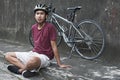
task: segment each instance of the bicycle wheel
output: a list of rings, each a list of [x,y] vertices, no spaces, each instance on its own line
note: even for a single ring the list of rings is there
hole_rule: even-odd
[[[75,42],[75,49],[80,56],[86,59],[94,59],[98,57],[99,57],[102,52],[104,48],[105,41],[104,34],[101,28],[95,21],[89,20],[84,20],[86,21],[82,21],[77,27],[77,28],[80,32],[82,36],[81,40],[83,41],[81,42]]]
[[[34,45],[32,35],[32,30],[30,30],[29,35],[29,40],[30,44],[34,47]]]

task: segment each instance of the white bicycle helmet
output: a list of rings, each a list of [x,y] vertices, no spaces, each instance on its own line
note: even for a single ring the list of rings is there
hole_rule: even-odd
[[[38,10],[42,10],[46,12],[47,14],[48,12],[48,10],[46,5],[44,4],[37,4],[34,9],[34,13]]]

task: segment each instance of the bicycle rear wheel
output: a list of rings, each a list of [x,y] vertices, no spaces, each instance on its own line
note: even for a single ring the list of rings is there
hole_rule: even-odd
[[[94,59],[98,57],[99,57],[102,52],[104,48],[105,41],[104,34],[100,26],[95,22],[91,20],[84,20],[86,21],[82,21],[78,26],[79,27],[77,27],[81,34],[82,34],[83,38],[82,42],[76,42],[75,45],[75,49],[79,55],[83,58],[88,59]]]

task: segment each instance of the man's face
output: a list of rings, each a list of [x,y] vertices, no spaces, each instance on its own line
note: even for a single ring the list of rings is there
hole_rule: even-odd
[[[47,17],[47,14],[43,11],[41,10],[39,10],[35,12],[35,21],[36,19],[37,23],[41,24],[40,23],[46,22],[45,21]]]

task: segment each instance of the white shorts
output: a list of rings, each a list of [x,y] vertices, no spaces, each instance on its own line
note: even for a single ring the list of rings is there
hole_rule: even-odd
[[[39,54],[36,52],[28,51],[30,52],[15,52],[17,58],[24,64],[25,64],[31,59],[29,58],[36,56],[34,57],[39,57],[40,61],[41,59],[41,64],[39,69],[38,70],[41,68],[42,68],[46,67],[50,65],[50,60],[47,56],[43,54]]]

